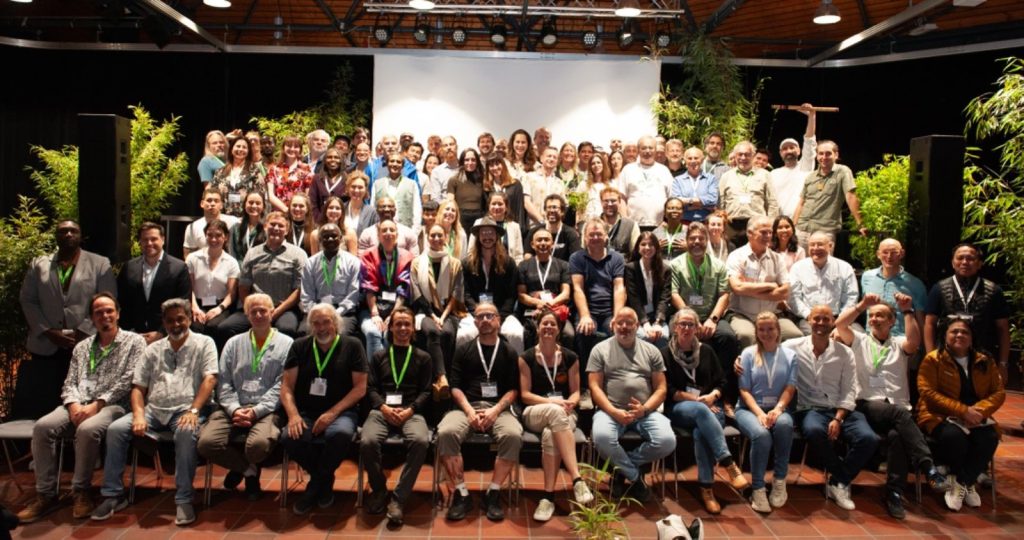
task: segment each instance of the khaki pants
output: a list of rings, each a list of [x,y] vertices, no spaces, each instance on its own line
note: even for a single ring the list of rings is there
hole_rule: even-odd
[[[517,462],[522,442],[522,435],[523,427],[508,409],[500,413],[489,433],[494,437],[497,447],[497,457],[506,461]],[[470,433],[471,428],[466,414],[461,410],[456,409],[448,412],[443,418],[438,428],[438,450],[442,456],[455,456],[461,454],[461,444]]]
[[[257,465],[265,460],[274,448],[279,437],[280,431],[277,425],[277,415],[272,413],[260,419],[250,428],[234,427],[230,418],[223,409],[217,409],[209,418],[201,430],[198,443],[198,453],[216,464],[235,472],[242,473],[252,464]],[[230,444],[231,439],[242,434],[247,434],[243,451]]]
[[[75,465],[72,487],[75,492],[88,490],[92,479],[94,467],[100,455],[100,445],[110,424],[116,419],[124,415],[124,409],[117,405],[108,405],[76,427],[70,419],[67,409],[61,406],[39,419],[33,427],[33,436],[31,444],[33,458],[35,462],[36,489],[38,494],[55,497],[57,485],[55,445],[58,439],[74,432]]]
[[[561,456],[554,443],[552,433],[566,431],[573,433],[576,427],[576,413],[567,414],[562,406],[551,403],[528,406],[523,412],[523,422],[528,431],[541,433],[541,445],[543,453],[555,456]]]

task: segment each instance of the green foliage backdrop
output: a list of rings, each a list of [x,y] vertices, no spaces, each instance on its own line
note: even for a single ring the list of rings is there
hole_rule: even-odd
[[[856,176],[857,193],[865,227],[874,234],[864,237],[858,234],[859,227],[851,215],[847,220],[847,229],[853,232],[850,237],[853,258],[861,262],[862,269],[877,267],[878,262],[876,256],[877,244],[883,238],[895,238],[905,245],[910,213],[908,203],[909,156],[884,155],[882,163],[860,172]]]

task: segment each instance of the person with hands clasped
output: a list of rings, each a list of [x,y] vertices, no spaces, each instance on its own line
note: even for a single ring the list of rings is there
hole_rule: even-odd
[[[578,356],[571,350],[558,345],[561,322],[556,314],[548,308],[540,308],[535,316],[539,333],[539,342],[537,346],[524,352],[518,359],[521,400],[527,406],[523,412],[523,423],[531,432],[541,432],[542,464],[544,475],[544,491],[533,518],[538,521],[548,521],[554,513],[554,490],[559,468],[559,457],[573,480],[573,494],[577,503],[587,504],[594,498],[579,472],[575,446],[576,410],[580,397],[580,384]]]
[[[389,314],[396,308],[409,303],[411,295],[410,270],[414,254],[398,246],[398,225],[390,219],[384,219],[375,226],[379,242],[375,248],[368,250],[361,255],[360,289],[364,296],[365,308],[360,314],[360,325],[366,341],[366,354],[371,357],[386,347],[385,336]]]
[[[366,393],[368,365],[361,344],[355,338],[339,335],[340,317],[332,304],[317,304],[310,309],[308,318],[311,335],[297,339],[292,345],[287,358],[281,384],[281,405],[287,416],[286,430],[281,436],[286,452],[311,476],[306,488],[293,507],[293,512],[299,516],[308,513],[315,503],[319,508],[329,508],[334,502],[333,488],[334,475],[356,433],[358,417],[357,406]]]
[[[771,312],[761,312],[755,319],[756,344],[744,349],[739,361],[742,371],[739,380],[740,402],[735,414],[738,428],[750,441],[750,467],[753,491],[750,506],[757,512],[766,513],[783,506],[787,502],[786,479],[793,436],[793,419],[787,411],[795,398],[796,386],[796,359],[793,351],[780,346],[781,331],[777,315]],[[771,496],[767,494],[764,479],[770,453],[773,449],[775,458]]]
[[[731,456],[723,431],[725,414],[722,402],[722,390],[726,382],[726,377],[712,348],[701,343],[696,334],[701,322],[696,312],[689,308],[684,308],[675,314],[672,321],[672,339],[661,351],[667,371],[669,415],[673,425],[692,431],[695,457],[698,469],[698,478],[701,488],[701,498],[707,511],[713,514],[721,513],[721,507],[713,494],[714,469],[716,463],[726,469],[733,487],[740,491],[750,485]]]
[[[430,430],[424,417],[424,411],[430,398],[433,369],[430,355],[412,345],[414,334],[414,314],[409,308],[400,307],[392,312],[389,322],[391,345],[385,350],[378,351],[370,360],[369,380],[367,388],[367,399],[370,410],[362,428],[360,444],[360,452],[372,491],[366,507],[369,514],[380,514],[386,511],[389,523],[395,526],[403,524],[404,508],[426,456],[430,441]],[[405,463],[394,491],[389,498],[386,480],[382,467],[381,445],[391,434],[401,434],[405,443]]]

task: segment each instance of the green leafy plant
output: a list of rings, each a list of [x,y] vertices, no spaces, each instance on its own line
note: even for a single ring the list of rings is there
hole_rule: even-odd
[[[180,136],[180,117],[173,116],[164,122],[156,122],[147,110],[139,105],[129,107],[133,115],[131,123],[131,230],[136,231],[143,221],[158,221],[162,212],[168,208],[172,199],[189,179],[187,158],[183,152],[171,156],[172,148]],[[57,219],[78,219],[78,147],[66,146],[58,151],[38,146],[32,146],[31,151],[42,163],[42,168],[26,167],[40,194],[50,207]],[[138,247],[133,245],[133,252],[138,254]]]
[[[588,191],[570,191],[566,196],[568,205],[576,211],[577,216],[582,216],[585,214],[590,198]]]
[[[351,101],[351,86],[355,76],[352,67],[348,64],[343,64],[336,71],[332,83],[328,86],[325,97],[322,103],[303,110],[294,111],[277,118],[257,116],[250,120],[262,135],[270,135],[279,146],[285,136],[293,135],[303,137],[308,133],[316,129],[323,129],[332,135],[342,133],[351,134],[355,127],[365,126],[369,117],[369,103],[365,100]]]
[[[579,463],[581,476],[594,495],[594,500],[587,504],[582,504],[575,501],[570,501],[573,508],[569,517],[570,528],[581,538],[589,540],[609,540],[628,537],[623,524],[621,513],[621,504],[640,504],[634,499],[626,497],[618,500],[612,500],[599,488],[602,482],[610,478],[609,468],[610,463],[607,459],[600,470],[586,463]]]
[[[0,364],[3,368],[4,383],[2,389],[4,393],[0,402],[0,416],[5,417],[9,411],[10,397],[13,388],[18,363],[26,355],[25,340],[28,331],[19,300],[21,285],[30,262],[36,257],[51,252],[54,240],[49,221],[31,197],[19,196],[19,204],[10,215],[0,218],[0,320],[5,321],[0,327]]]
[[[851,216],[846,222],[847,229],[855,233],[850,236],[853,258],[861,263],[863,268],[871,268],[877,265],[876,252],[878,241],[882,238],[894,238],[905,244],[911,212],[908,203],[909,156],[884,155],[882,163],[856,174],[857,193],[865,227],[874,234],[865,237],[857,234],[859,228]]]
[[[652,102],[652,108],[658,124],[658,132],[666,137],[680,139],[687,145],[702,147],[704,138],[712,132],[721,132],[724,136],[727,149],[741,140],[752,140],[756,121],[757,106],[763,85],[767,79],[759,79],[749,97],[745,94],[742,76],[738,67],[731,62],[731,53],[719,42],[702,34],[695,34],[686,41],[681,49],[685,82],[676,88],[664,87],[660,93]]]
[[[966,117],[965,136],[979,144],[987,143],[987,148],[976,146],[968,148],[964,174],[964,234],[985,248],[987,263],[1004,265],[1008,282],[1006,288],[1013,311],[1011,315],[1011,340],[1018,347],[1024,347],[1024,58],[1007,58],[1002,76],[996,82],[997,91],[976,97],[965,108]],[[998,169],[986,166],[981,157],[986,150],[998,156]]]

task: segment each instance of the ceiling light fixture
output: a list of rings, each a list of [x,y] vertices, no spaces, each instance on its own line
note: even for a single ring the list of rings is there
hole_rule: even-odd
[[[375,24],[373,31],[373,35],[380,45],[386,45],[390,41],[391,37],[391,29],[385,24]]]
[[[832,0],[822,0],[822,2],[816,10],[813,19],[813,23],[821,25],[826,25],[838,23],[841,19],[840,13],[837,7],[832,2]]]
[[[18,3],[22,3],[26,4],[28,3],[32,3],[33,0],[11,0],[14,2]]]
[[[507,27],[500,19],[496,19],[490,29],[490,42],[496,46],[505,46],[507,39]]]
[[[543,45],[547,47],[553,46],[557,43],[558,39],[555,23],[553,18],[549,18],[542,27],[540,40]]]
[[[420,44],[424,44],[428,42],[430,30],[429,25],[422,21],[420,16],[417,16],[416,24],[413,31],[413,37],[416,42]]]
[[[467,32],[465,28],[461,25],[455,27],[452,32],[452,42],[456,45],[464,45],[467,40]]]
[[[424,11],[433,9],[435,6],[435,2],[428,0],[408,0],[408,6],[414,9]]]
[[[230,8],[232,4],[230,0],[203,0],[203,4],[210,7],[223,9],[226,8]]]
[[[617,37],[620,48],[625,49],[632,45],[635,38],[635,35],[630,24],[626,23],[617,33]]]
[[[656,46],[663,49],[668,47],[671,43],[672,39],[671,35],[668,31],[661,30],[656,33],[656,37],[655,42]]]
[[[925,22],[922,18],[908,33],[908,35],[913,36],[919,36],[930,32],[939,29],[939,26],[933,22]]]
[[[639,16],[641,13],[637,0],[621,0],[616,8],[614,12],[616,16],[626,18]]]
[[[594,30],[588,30],[583,33],[581,40],[582,39],[583,46],[587,49],[593,49],[597,44],[599,38],[598,33]]]

